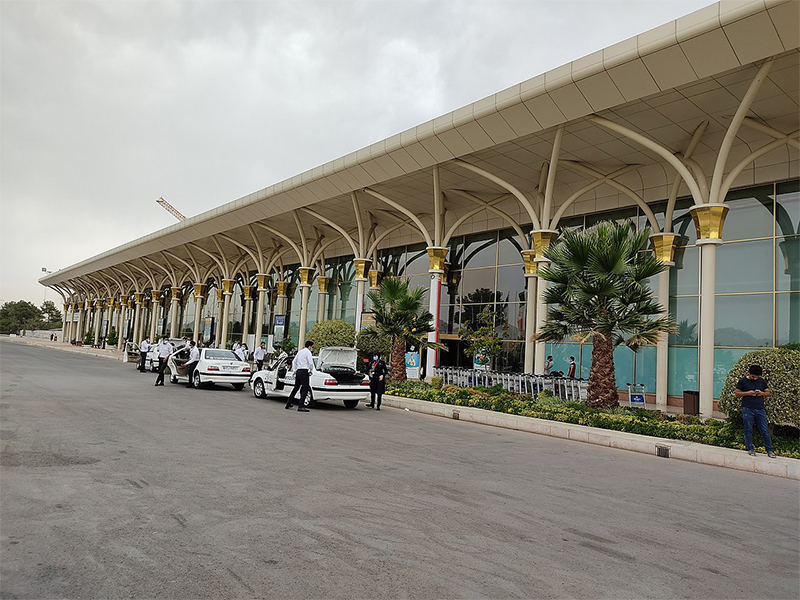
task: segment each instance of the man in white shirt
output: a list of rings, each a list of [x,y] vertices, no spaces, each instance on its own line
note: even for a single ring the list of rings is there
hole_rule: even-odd
[[[188,377],[188,383],[186,387],[193,387],[193,375],[200,359],[200,352],[194,340],[189,341],[190,353],[189,358],[186,364]]]
[[[256,362],[256,366],[258,371],[262,370],[264,361],[266,354],[265,343],[261,342],[260,346],[255,349],[253,355]]]
[[[552,369],[554,365],[553,357],[552,355],[548,355],[545,362],[544,367],[544,375],[548,377],[551,373]]]
[[[295,378],[295,384],[285,406],[286,409],[290,409],[293,405],[295,399],[295,395],[300,389],[300,398],[298,408],[298,412],[310,412],[304,405],[304,400],[307,395],[311,396],[310,379],[310,374],[314,371],[313,358],[311,351],[313,343],[311,340],[305,342],[305,347],[297,353],[292,364],[292,368]]]
[[[236,355],[243,361],[247,362],[249,352],[246,344],[242,343],[235,351]]]
[[[164,386],[164,372],[167,364],[167,360],[174,350],[172,344],[164,337],[162,337],[157,346],[159,366],[158,369],[158,375],[155,386]]]
[[[149,337],[145,337],[142,341],[139,346],[140,350],[140,361],[138,369],[142,373],[146,372],[145,365],[147,354],[150,349]]]

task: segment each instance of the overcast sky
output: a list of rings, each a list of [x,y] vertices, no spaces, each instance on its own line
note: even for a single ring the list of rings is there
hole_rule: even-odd
[[[160,195],[189,217],[280,181],[710,4],[710,0],[647,0],[335,1],[70,1],[0,0],[0,302],[24,299],[40,305],[45,297],[60,302],[58,295],[36,283],[44,268],[55,271],[172,224],[175,219],[154,202]]]

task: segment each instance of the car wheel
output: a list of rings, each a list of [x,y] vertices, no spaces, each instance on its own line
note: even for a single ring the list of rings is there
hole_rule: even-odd
[[[200,388],[202,384],[201,380],[200,375],[197,371],[194,372],[192,384],[195,389],[199,389]]]
[[[354,409],[358,406],[359,402],[358,400],[344,400],[343,402],[346,408],[350,409]]]
[[[254,396],[258,398],[266,398],[266,390],[262,379],[256,379],[253,385]]]
[[[232,385],[235,390],[240,391],[244,389],[244,383],[234,383]]]

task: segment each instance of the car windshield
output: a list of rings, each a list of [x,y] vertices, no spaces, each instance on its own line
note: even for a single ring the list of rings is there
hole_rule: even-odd
[[[222,349],[206,349],[205,352],[205,358],[213,360],[233,360],[237,361],[241,359],[232,352],[233,351]]]

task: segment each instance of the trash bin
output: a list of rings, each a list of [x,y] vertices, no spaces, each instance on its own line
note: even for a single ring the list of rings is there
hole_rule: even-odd
[[[699,415],[699,391],[683,391],[683,413],[689,415]]]

